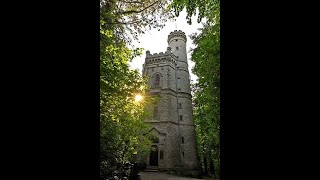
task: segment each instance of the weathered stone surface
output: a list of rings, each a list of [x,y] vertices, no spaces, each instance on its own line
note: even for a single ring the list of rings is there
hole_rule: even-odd
[[[192,118],[192,107],[190,83],[187,60],[186,39],[184,32],[180,31],[173,31],[168,37],[168,46],[166,53],[159,53],[151,54],[147,50],[145,62],[143,66],[143,75],[149,77],[149,81],[148,84],[151,92],[159,92],[160,96],[160,102],[157,104],[159,115],[158,119],[150,119],[145,122],[152,125],[152,133],[160,139],[159,143],[153,143],[158,146],[158,170],[170,170],[178,168],[192,173],[197,172],[199,166],[196,148],[195,137],[195,127]],[[142,160],[150,167],[150,156]],[[163,159],[160,159],[160,151],[163,151]],[[159,77],[159,82],[156,82],[157,76]],[[182,138],[184,139],[182,143]]]

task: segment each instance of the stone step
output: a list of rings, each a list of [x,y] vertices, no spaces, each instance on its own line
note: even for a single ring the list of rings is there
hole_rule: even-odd
[[[158,169],[158,166],[148,166],[145,168],[150,169]]]
[[[158,172],[158,170],[156,169],[145,169],[144,172]]]
[[[143,171],[148,172],[158,172],[158,166],[147,166],[145,170]]]

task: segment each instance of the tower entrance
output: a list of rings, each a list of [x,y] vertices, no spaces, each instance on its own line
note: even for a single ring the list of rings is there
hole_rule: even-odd
[[[152,149],[150,155],[150,163],[149,161],[150,166],[158,166],[158,149],[157,145],[152,145]]]

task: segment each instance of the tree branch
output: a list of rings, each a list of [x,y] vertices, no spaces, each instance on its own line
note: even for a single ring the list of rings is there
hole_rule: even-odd
[[[144,11],[149,8],[155,4],[159,2],[159,1],[160,0],[156,1],[143,9],[138,11],[134,10],[126,11],[119,12],[116,14],[127,14],[136,13],[140,13]]]
[[[127,3],[132,3],[139,4],[143,4],[143,2],[137,1],[127,1],[119,0],[120,2]]]

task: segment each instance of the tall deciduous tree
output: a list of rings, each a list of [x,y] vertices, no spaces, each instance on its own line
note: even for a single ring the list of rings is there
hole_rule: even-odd
[[[142,134],[146,133],[147,127],[143,122],[143,118],[146,118],[144,107],[148,100],[143,100],[140,102],[135,102],[134,98],[137,93],[144,95],[145,87],[145,81],[138,72],[129,70],[128,61],[140,53],[138,50],[134,51],[127,48],[124,42],[113,43],[113,41],[117,41],[111,31],[101,32],[101,46],[104,47],[101,51],[100,58],[100,164],[101,179],[110,179],[110,178],[115,170],[119,170],[118,163],[122,164],[132,158],[138,151],[143,152],[147,152],[151,142]]]
[[[146,98],[139,102],[134,101],[134,96],[139,93],[144,97],[146,89],[146,80],[142,78],[137,70],[133,71],[129,69],[128,62],[132,60],[135,56],[141,55],[141,49],[137,49],[129,48],[131,41],[131,37],[135,38],[146,29],[148,24],[154,28],[159,28],[163,27],[164,18],[169,15],[158,16],[164,12],[165,1],[145,0],[147,1],[137,0],[132,1],[126,0],[101,0],[100,3],[100,179],[112,179],[114,171],[119,171],[126,161],[134,160],[135,155],[139,152],[143,154],[149,152],[151,143],[147,135],[148,126],[142,121],[150,115],[146,109],[154,100],[150,98]]]

